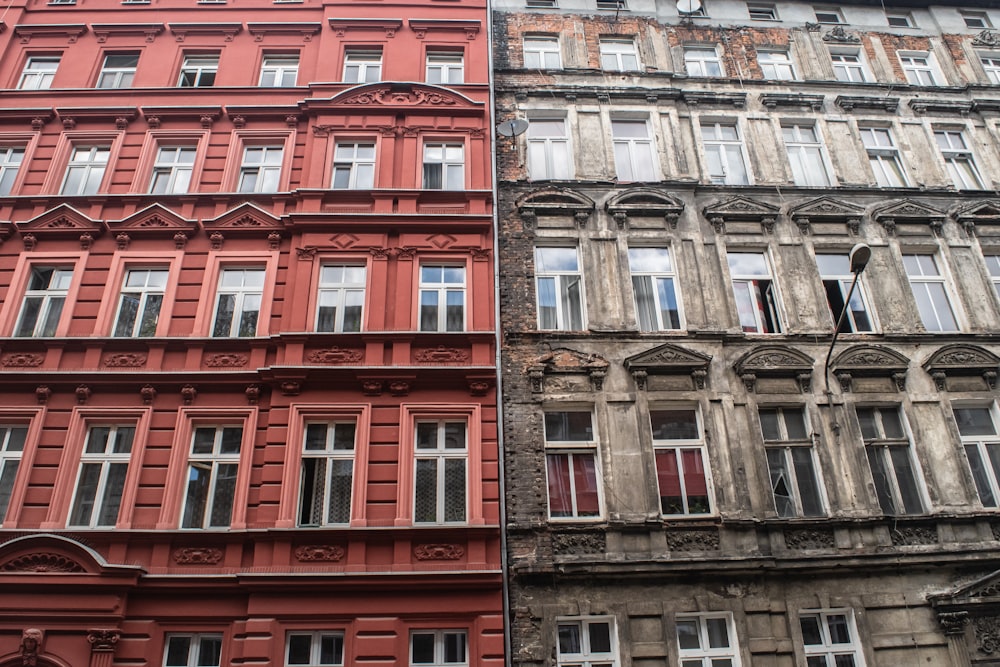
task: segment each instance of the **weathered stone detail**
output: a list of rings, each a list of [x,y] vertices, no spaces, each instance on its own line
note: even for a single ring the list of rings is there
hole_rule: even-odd
[[[801,550],[824,549],[830,549],[835,548],[835,539],[833,531],[822,529],[790,529],[784,531],[785,546],[791,549]]]
[[[671,551],[683,552],[688,551],[714,551],[720,549],[720,540],[718,530],[686,530],[668,531],[666,536],[668,547]]]
[[[583,533],[553,533],[552,538],[552,545],[553,553],[557,555],[592,554],[603,554],[606,550],[606,535],[602,532],[592,531]]]
[[[890,530],[892,541],[895,546],[905,546],[928,545],[936,544],[938,540],[937,530],[933,527],[921,526],[901,526]]]
[[[967,611],[958,611],[956,612],[938,612],[938,621],[945,635],[948,636],[960,635],[964,633],[965,628],[969,623],[969,616]]]
[[[987,655],[992,655],[1000,650],[1000,617],[994,616],[976,617],[972,623],[978,651]]]

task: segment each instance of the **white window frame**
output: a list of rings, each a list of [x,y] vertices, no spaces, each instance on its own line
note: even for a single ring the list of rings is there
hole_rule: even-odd
[[[997,429],[998,415],[995,403],[984,405],[952,404],[953,413],[960,439],[980,503],[985,507],[994,509],[1000,507],[1000,478],[996,472],[1000,464],[1000,433]],[[992,433],[963,433],[963,424],[959,417],[959,411],[985,411]]]
[[[584,278],[580,265],[579,249],[575,246],[535,246],[535,275],[536,301],[538,312],[538,330],[584,330],[586,326],[586,304]],[[548,250],[572,250],[575,260],[573,268],[546,268],[541,256]],[[552,281],[552,294],[554,301],[551,307],[554,311],[552,326],[547,326],[543,317],[542,292],[543,281]],[[574,309],[573,296],[574,286],[576,290],[576,306]]]
[[[620,667],[619,643],[618,639],[615,618],[609,617],[587,616],[589,617],[569,617],[556,619],[556,667]],[[608,625],[609,651],[596,651],[592,648],[590,626],[600,624]],[[571,626],[577,627],[580,646],[578,652],[563,652],[562,628]]]
[[[426,332],[454,332],[466,330],[467,306],[467,279],[465,266],[452,263],[427,262],[420,265],[418,305],[418,330]],[[452,301],[456,296],[461,300],[458,306],[461,312],[457,329],[449,313],[455,305]],[[456,272],[460,272],[460,282],[457,278]],[[435,271],[439,277],[435,280]]]
[[[6,196],[11,194],[13,186],[17,179],[21,165],[23,164],[26,150],[24,146],[6,146],[0,145],[0,196]]]
[[[536,35],[524,36],[522,44],[523,63],[524,69],[562,69],[561,44],[558,36]]]
[[[300,58],[299,54],[267,54],[263,56],[259,81],[259,87],[294,87],[297,83]]]
[[[738,125],[735,121],[729,122],[704,120],[700,121],[702,145],[706,155],[706,169],[710,181],[714,184],[737,185],[750,185],[751,181],[745,145]],[[721,172],[713,173],[713,156]],[[732,139],[725,136],[730,127],[736,138]]]
[[[611,118],[612,139],[616,177],[620,182],[648,182],[660,180],[656,148],[648,119],[630,118]],[[626,127],[644,128],[644,136],[633,136],[627,132],[620,132]]]
[[[903,256],[903,264],[912,293],[917,305],[922,324],[928,332],[955,332],[961,329],[955,302],[945,275],[942,271],[939,259],[935,253],[905,252]],[[928,267],[926,262],[922,262],[919,258],[930,258],[932,266]],[[945,316],[950,316],[950,322]],[[918,297],[922,293],[923,298]],[[933,273],[928,270],[932,268]]]
[[[98,76],[96,88],[101,89],[109,89],[130,88],[133,82],[134,76],[137,70],[138,61],[140,56],[140,52],[118,52],[116,53],[106,53],[103,60],[101,69]],[[132,65],[109,65],[109,60],[116,57],[134,57],[136,63]],[[105,85],[105,77],[110,78],[109,85]]]
[[[996,85],[1000,85],[1000,52],[992,51],[994,52],[977,52],[979,58],[985,74],[989,83]]]
[[[976,163],[975,156],[965,140],[964,132],[960,130],[934,130],[935,141],[945,165],[946,171],[956,189],[961,190],[979,190],[984,188],[984,181]]]
[[[836,7],[827,7],[821,6],[814,8],[814,15],[818,23],[832,25],[842,25],[846,23],[842,10]]]
[[[261,326],[259,319],[266,282],[266,268],[258,266],[225,266],[220,269],[214,309],[212,317],[211,337],[255,337]],[[223,315],[222,307],[222,298],[233,296],[233,311],[228,323],[220,319]],[[254,314],[253,332],[245,332],[243,319]],[[226,284],[227,277],[238,273],[243,274],[239,284]],[[247,278],[252,274],[260,274],[260,281],[251,281],[248,285]]]
[[[837,49],[830,51],[831,63],[836,81],[848,83],[864,83],[871,82],[873,78],[861,49],[854,49],[850,51]]]
[[[31,56],[26,60],[16,88],[23,90],[37,90],[50,89],[56,72],[61,60],[61,56]]]
[[[377,82],[382,79],[382,70],[383,52],[381,48],[352,48],[345,51],[343,82],[360,84]]]
[[[911,13],[903,11],[885,11],[885,14],[887,23],[890,27],[903,28],[911,28],[915,26],[913,18]]]
[[[983,11],[968,10],[960,9],[959,13],[966,27],[973,30],[986,30],[994,27],[987,12]]]
[[[785,329],[781,309],[781,300],[773,267],[767,252],[762,250],[729,250],[726,255],[729,268],[732,287],[741,329],[747,333],[771,334],[780,333]],[[745,273],[738,272],[733,265],[734,255],[761,257],[763,270],[755,269]]]
[[[677,614],[675,621],[675,627],[677,638],[679,664],[685,667],[712,667],[717,664],[728,664],[732,667],[741,667],[739,643],[732,612],[714,612],[695,614]],[[726,646],[712,647],[709,637],[708,621],[720,621],[724,622],[726,629],[728,642]],[[689,625],[694,622],[699,646],[695,648],[682,648],[681,643],[680,625],[685,624]]]
[[[426,82],[441,85],[451,85],[464,84],[465,63],[464,52],[456,50],[429,50],[426,54]]]
[[[804,406],[775,406],[759,405],[758,412],[775,509],[780,518],[819,517],[827,515],[823,483],[810,430],[808,412]],[[764,425],[763,413],[774,414],[774,422],[777,427],[776,437],[770,439]],[[809,474],[816,494],[810,500],[811,509],[807,507],[804,485],[809,483],[802,477]],[[801,419],[802,437],[793,438],[788,425],[791,418]],[[787,499],[788,505],[783,507],[779,505],[778,484],[783,484],[786,492],[782,497]],[[805,451],[806,457],[796,461],[795,454]]]
[[[943,76],[936,63],[933,53],[926,51],[899,51],[897,55],[908,84],[920,86],[939,86],[945,84]]]
[[[28,424],[8,423],[0,424],[0,525],[2,525],[5,516],[9,508],[14,486],[26,444],[28,431]]]
[[[599,41],[599,46],[601,69],[605,71],[630,72],[641,70],[642,65],[634,38],[618,38],[618,39],[602,37]],[[634,67],[632,62],[634,59]]]
[[[285,667],[340,667],[344,666],[345,640],[345,632],[316,631],[312,632],[302,631],[290,631],[286,634],[285,657]],[[310,654],[308,662],[291,662],[291,647],[293,638],[305,638],[310,642],[309,650]],[[332,660],[324,660],[322,656],[323,642],[328,639],[333,640],[339,649],[339,660],[335,654]],[[336,648],[333,653],[338,653]]]
[[[140,337],[155,336],[169,276],[169,266],[159,267],[127,267],[119,294],[119,302],[111,335],[117,337]],[[129,298],[136,303],[134,319],[130,325],[122,319],[126,303]],[[142,278],[142,283],[132,280]]]
[[[357,448],[357,420],[316,421],[311,420],[304,425],[303,436],[297,526],[304,527],[344,526],[350,525],[355,475],[355,455]],[[332,502],[335,489],[334,478],[337,473],[341,478],[349,467],[346,483],[346,517],[333,516]],[[310,440],[312,434],[323,428],[321,443]],[[317,509],[321,512],[321,516],[316,516]],[[348,434],[350,443],[347,448]],[[318,444],[322,447],[310,446]],[[308,499],[307,494],[311,489]]]
[[[224,523],[212,524],[212,516],[219,501],[228,499],[232,504],[237,483],[244,428],[244,424],[214,424],[193,425],[186,466],[187,473],[180,522],[180,529],[229,529],[235,508],[231,504],[229,515]],[[188,517],[196,481],[190,474],[196,469],[209,471],[208,487],[205,492],[205,506],[201,520],[196,522],[194,516]],[[194,448],[200,431],[214,430],[211,453],[195,453]],[[220,470],[222,466],[232,466],[232,490],[228,493],[219,489]],[[238,430],[238,446],[235,452],[222,450],[224,435],[227,430]]]
[[[13,336],[18,337],[50,337],[54,336],[63,315],[63,310],[73,281],[73,266],[53,266],[45,264],[30,265],[29,277],[21,302],[21,306]],[[33,288],[31,286],[37,272],[52,270],[45,287]],[[27,315],[27,307],[29,299],[41,300],[34,318],[29,324],[25,319]],[[55,282],[55,287],[50,286]]]
[[[680,297],[677,273],[674,267],[673,256],[670,247],[633,246],[628,248],[629,269],[632,280],[633,296],[637,322],[641,331],[653,331],[680,330],[684,328],[683,310]],[[640,295],[639,283],[644,283],[644,291],[648,296],[645,302]],[[674,310],[673,317],[663,314]],[[674,309],[669,307],[672,298]]]
[[[598,453],[598,438],[593,413],[591,409],[569,407],[564,409],[548,410],[543,413],[543,422],[546,469],[546,484],[547,514],[550,521],[560,522],[600,521],[603,516],[604,501],[601,468]],[[552,490],[555,480],[552,475],[551,462],[554,457],[565,459],[567,465],[569,488],[564,490],[570,502],[569,514],[554,515],[552,504],[553,497]],[[593,470],[593,480],[597,506],[593,514],[579,507],[580,492],[577,488],[578,466],[586,466],[588,461]],[[565,437],[558,437],[560,434],[550,432],[550,423],[552,419],[559,419],[569,425],[570,415],[587,415],[589,422],[589,439],[567,437],[573,434],[567,433]]]
[[[272,193],[280,191],[281,183],[281,173],[285,147],[284,144],[267,145],[263,144],[251,144],[243,147],[243,153],[240,168],[237,191],[241,193]]]
[[[821,644],[806,645],[803,638],[803,652],[807,661],[811,658],[821,658],[825,667],[835,667],[835,662],[837,656],[850,656],[854,661],[853,667],[866,667],[864,654],[859,638],[852,609],[818,609],[816,610],[803,610],[799,612],[800,637],[802,632],[801,627],[803,618],[815,618],[821,633]],[[848,643],[833,643],[830,628],[830,621],[836,616],[843,616],[850,639]]]
[[[92,195],[99,192],[110,160],[112,146],[108,144],[79,144],[70,146],[70,154],[60,192],[61,195],[80,196]],[[70,190],[71,175],[76,172],[83,174],[74,189]]]
[[[747,7],[749,18],[755,21],[775,21],[779,20],[779,16],[778,11],[775,5],[770,3],[747,3]]]
[[[157,154],[154,162],[149,189],[150,194],[181,194],[189,192],[197,154],[197,147],[192,145],[162,145],[157,147]]]
[[[859,131],[876,183],[880,187],[909,187],[909,180],[902,159],[891,129],[887,127],[860,126]]]
[[[725,76],[725,70],[717,46],[702,46],[690,45],[683,48],[685,71],[688,76],[695,77],[701,77],[716,78]]]
[[[414,667],[468,667],[469,661],[468,631],[463,630],[447,630],[415,629],[410,631],[409,648],[409,666]],[[414,637],[418,635],[433,635],[434,646],[432,662],[424,661],[417,662],[414,655]],[[463,643],[463,657],[452,659],[447,656],[448,637],[456,638],[460,637]]]
[[[1000,252],[992,252],[984,253],[984,258],[991,283],[993,284],[998,299],[1000,299]]]
[[[333,170],[331,188],[336,189],[374,189],[376,157],[376,143],[372,141],[358,141],[356,142],[339,142],[335,144]],[[346,175],[346,185],[344,180]]]
[[[816,252],[817,266],[830,309],[833,325],[836,326],[842,308],[855,275],[850,272],[850,261],[848,252],[824,252]],[[851,297],[851,305],[847,310],[841,333],[872,333],[878,330],[867,292],[864,277],[860,276]],[[834,271],[822,266],[820,257],[835,257],[837,261],[843,264],[843,271]],[[830,293],[834,288],[838,291],[840,304],[830,303]],[[861,313],[869,320],[867,327],[857,319]]]
[[[414,424],[414,476],[413,491],[414,525],[451,525],[467,523],[469,515],[469,421],[457,416],[453,418],[429,419],[418,417]],[[433,519],[417,518],[417,511],[421,490],[419,482],[421,462],[433,462],[435,511]],[[461,461],[464,482],[463,495],[460,505],[448,498],[448,462]],[[463,447],[448,447],[448,426],[462,425]],[[434,427],[433,447],[421,447],[420,436],[421,427]],[[454,518],[454,513],[461,509],[461,518]]]
[[[866,434],[861,431],[871,474],[881,510],[888,516],[917,515],[926,513],[929,507],[923,489],[923,477],[915,455],[908,425],[901,406],[858,405],[855,409],[859,424],[862,424],[861,411],[871,411],[876,433]],[[914,499],[920,507],[907,509],[900,481],[905,470],[897,467],[903,464],[907,465],[912,473],[912,480],[904,480],[912,483],[915,495]],[[886,435],[885,424],[885,415],[894,414],[901,430],[901,437],[891,437]],[[884,484],[880,484],[873,462],[877,462],[884,474]],[[905,460],[892,457],[894,453],[905,456]]]
[[[527,163],[529,178],[533,180],[568,180],[574,177],[573,160],[570,148],[568,124],[566,116],[535,116],[530,118],[526,136],[527,140]]]
[[[166,635],[164,639],[164,657],[163,661],[164,667],[220,667],[222,663],[222,656],[224,652],[223,634],[219,633],[172,633]],[[189,639],[188,655],[185,663],[168,662],[170,644],[173,639]],[[203,661],[201,654],[203,640],[218,640],[220,660],[211,665]]]
[[[426,189],[447,190],[462,190],[465,186],[465,144],[456,142],[450,142],[433,141],[423,143],[423,173],[422,187]],[[434,186],[435,180],[439,181],[440,185]]]
[[[654,456],[654,468],[657,484],[658,512],[664,517],[710,516],[715,513],[714,491],[702,413],[697,405],[671,405],[650,406],[649,418]],[[694,437],[684,437],[682,433],[675,437],[657,437],[656,423],[658,414],[671,412],[688,413],[694,417],[695,432]],[[679,511],[669,511],[664,505],[665,494],[661,482],[661,472],[658,460],[660,454],[672,457],[676,473],[680,503],[678,507]],[[696,454],[701,470],[701,475],[705,486],[704,507],[692,506],[691,499],[694,497],[690,491],[687,478],[691,476],[686,466],[685,455],[690,453]]]
[[[340,262],[326,262],[321,265],[319,275],[315,330],[326,332],[358,332],[364,328],[364,310],[367,281],[367,266],[362,263]],[[323,316],[322,309],[332,307],[334,310],[333,327],[322,327]],[[358,308],[357,327],[347,325],[355,320],[354,318],[347,319],[347,308]],[[360,303],[357,302],[360,295]]]
[[[86,441],[80,455],[80,464],[71,503],[67,526],[89,528],[114,527],[117,523],[120,512],[136,431],[136,424],[124,424],[90,425],[87,431]],[[97,467],[96,485],[92,488],[92,494],[83,490],[84,469]],[[107,437],[103,444],[103,449],[90,451],[98,431],[107,430]],[[121,469],[120,484],[116,491],[110,479],[112,468]],[[103,521],[102,516],[109,507],[114,508],[114,517]],[[116,451],[121,442],[127,447],[126,451]]]
[[[797,79],[795,68],[790,52],[786,50],[758,50],[758,63],[761,69],[764,79],[769,80],[791,81]]]
[[[191,54],[184,56],[178,80],[177,87],[214,87],[219,65],[219,54],[203,53],[205,54]]]
[[[809,187],[827,187],[833,184],[822,137],[818,125],[802,123],[791,123],[781,125],[782,136],[795,185]]]

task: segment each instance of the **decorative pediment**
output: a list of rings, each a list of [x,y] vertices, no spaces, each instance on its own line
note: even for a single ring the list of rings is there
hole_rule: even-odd
[[[206,22],[204,23],[172,23],[168,24],[169,30],[178,42],[183,42],[187,36],[193,35],[202,36],[222,36],[225,42],[231,42],[236,34],[242,31],[243,27],[242,23],[236,22]]]
[[[532,226],[537,220],[537,215],[565,216],[573,218],[580,227],[584,226],[597,205],[587,196],[569,189],[552,187],[532,192],[517,200],[515,204],[522,219],[526,225]]]
[[[852,234],[857,234],[864,211],[863,207],[840,201],[830,197],[822,197],[801,203],[789,210],[789,216],[803,234],[808,234],[813,223],[845,223]]]
[[[684,208],[684,203],[660,191],[650,188],[636,188],[616,194],[606,202],[605,209],[615,220],[620,228],[625,228],[630,216],[662,217],[671,228],[676,228],[679,217]]]
[[[97,221],[90,218],[68,204],[62,204],[26,221],[15,223],[17,229],[25,243],[26,248],[31,250],[39,240],[48,239],[71,239],[78,238],[85,249],[89,248],[91,242],[104,231],[104,227]]]
[[[939,390],[946,390],[948,378],[961,377],[981,376],[990,389],[995,388],[1000,357],[981,347],[969,345],[956,344],[944,346],[931,355],[922,366],[930,374]]]
[[[924,225],[935,234],[939,234],[942,228],[946,213],[928,205],[910,200],[902,200],[876,210],[872,216],[875,221],[884,227],[889,234],[894,234],[899,223]]]
[[[195,221],[183,217],[159,203],[155,203],[134,213],[127,217],[117,221],[108,221],[108,225],[113,234],[122,242],[127,242],[128,238],[135,237],[173,237],[179,234],[185,235],[185,240],[193,235],[198,230]],[[122,233],[127,236],[121,238]]]
[[[749,352],[741,357],[734,365],[734,369],[743,381],[748,391],[755,392],[758,378],[793,378],[798,382],[800,391],[805,392],[810,390],[814,359],[795,349],[783,346],[763,346]]]
[[[137,566],[110,565],[98,552],[68,537],[46,533],[41,533],[14,538],[0,545],[0,581],[6,576],[30,574],[102,574],[111,571],[127,571],[136,576],[142,572]]]
[[[771,232],[777,219],[779,209],[775,206],[741,196],[733,198],[707,206],[703,209],[703,213],[706,218],[713,226],[718,233],[725,233],[726,225],[730,223],[746,222],[759,223],[765,232]]]
[[[837,356],[831,365],[831,371],[840,382],[843,391],[851,391],[854,377],[880,377],[891,378],[899,391],[904,390],[909,360],[903,355],[887,347],[872,345],[858,345],[849,348]]]
[[[463,32],[469,40],[475,39],[481,29],[481,21],[464,19],[416,19],[410,18],[408,22],[409,28],[413,30],[418,39],[423,39],[428,32]]]
[[[462,108],[480,108],[482,104],[450,89],[429,84],[402,82],[387,83],[382,82],[359,85],[348,89],[329,99],[332,105],[376,107],[417,107],[448,108],[449,112]],[[366,113],[371,113],[373,109],[366,109]]]
[[[1000,629],[1000,569],[964,584],[958,585],[949,591],[927,595],[927,599],[937,613],[937,619],[943,632],[952,641],[967,642],[966,649],[971,653],[989,656],[997,653],[1000,647],[997,640]],[[968,634],[967,629],[971,624],[972,632]]]
[[[586,353],[566,348],[557,348],[535,359],[528,369],[533,392],[542,392],[544,375],[563,374],[585,374],[590,376],[595,390],[600,390],[607,373],[609,362],[596,353]]]
[[[402,19],[388,18],[384,19],[366,18],[328,18],[328,22],[337,37],[344,37],[348,31],[383,31],[386,37],[390,38],[394,37],[397,31],[401,28],[403,23]]]
[[[624,366],[632,375],[639,389],[646,389],[646,381],[649,375],[691,375],[695,389],[704,389],[712,356],[667,343],[625,359]]]
[[[979,202],[961,207],[952,214],[955,220],[971,235],[975,235],[977,225],[987,225],[1000,226],[1000,200],[993,199]]]
[[[284,227],[279,219],[263,209],[251,203],[247,202],[213,219],[206,219],[202,222],[206,232],[211,233],[217,231],[227,234],[237,234],[254,235],[265,234],[272,231],[283,232]]]

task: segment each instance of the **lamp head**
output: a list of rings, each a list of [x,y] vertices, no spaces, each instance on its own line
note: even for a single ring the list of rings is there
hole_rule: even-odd
[[[871,257],[871,249],[867,244],[861,243],[857,243],[851,250],[849,254],[850,266],[851,273],[859,274],[864,271]]]

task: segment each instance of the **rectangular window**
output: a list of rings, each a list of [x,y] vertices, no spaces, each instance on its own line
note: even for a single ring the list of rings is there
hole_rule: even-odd
[[[758,60],[764,79],[771,80],[794,80],[796,77],[791,57],[787,51],[758,51]]]
[[[984,189],[983,181],[978,171],[972,151],[967,145],[962,131],[951,131],[942,130],[934,132],[936,142],[945,163],[946,169],[953,182],[955,188],[961,190]]]
[[[555,8],[557,5],[555,0],[525,0],[525,6],[531,8]]]
[[[60,194],[67,195],[91,195],[97,193],[103,180],[104,174],[109,161],[111,148],[106,144],[96,146],[72,146],[71,152]]]
[[[119,305],[113,335],[117,337],[147,337],[155,335],[158,319],[162,305],[168,276],[168,269],[129,269],[126,274],[120,297]]]
[[[998,297],[1000,297],[1000,255],[993,254],[995,255],[985,255],[985,260],[990,277],[990,279],[993,284]]]
[[[285,667],[341,667],[344,663],[344,634],[339,632],[289,632],[287,638]]]
[[[530,36],[523,39],[523,54],[524,68],[531,69],[562,69],[559,37],[553,36]]]
[[[366,267],[362,265],[331,264],[322,266],[320,272],[317,311],[316,332],[356,332],[361,330],[365,297],[366,279]]]
[[[796,185],[805,186],[830,186],[830,180],[823,154],[823,148],[815,126],[807,125],[791,125],[782,127],[782,134],[792,171],[793,181]]]
[[[596,6],[598,10],[609,10],[614,11],[623,10],[627,10],[626,0],[596,0]]]
[[[87,527],[113,527],[117,521],[136,428],[130,425],[94,426],[89,429],[83,453],[71,512],[68,525]]]
[[[817,253],[816,262],[827,298],[834,324],[837,322],[843,309],[854,276],[850,269],[849,255],[845,253]],[[869,314],[870,310],[863,285],[860,278],[851,297],[851,301],[841,328],[841,333],[856,332],[874,332],[873,321]]]
[[[905,28],[914,27],[914,22],[912,16],[909,12],[895,11],[885,11],[886,19],[889,26],[894,27],[901,27]]]
[[[989,82],[996,85],[1000,85],[1000,53],[980,53],[980,61]]]
[[[465,631],[453,630],[423,630],[410,632],[410,667],[444,667],[469,666],[467,644],[467,635]]]
[[[817,7],[814,11],[817,22],[825,24],[842,24],[846,22],[840,9],[835,8],[823,7],[824,8]]]
[[[690,408],[650,409],[650,419],[661,509],[662,515],[695,515],[712,513],[711,500],[708,486],[709,478],[706,468],[707,456],[701,423],[697,410]]]
[[[335,146],[332,188],[337,189],[370,189],[374,187],[375,165],[375,143],[339,143]]]
[[[245,146],[239,176],[238,191],[242,193],[270,193],[279,191],[282,161],[283,161],[283,146],[279,145],[272,146]]]
[[[885,515],[921,514],[924,508],[918,485],[918,475],[913,460],[910,443],[903,423],[899,407],[859,407],[856,410],[880,506]]]
[[[14,335],[18,337],[51,337],[55,334],[72,279],[72,269],[68,267],[33,266]]]
[[[614,619],[606,617],[589,617],[581,619],[557,619],[557,634],[558,640],[557,667],[620,667]]]
[[[684,47],[684,54],[685,69],[687,74],[694,77],[721,77],[724,73],[721,60],[716,47]]]
[[[414,523],[454,523],[467,521],[467,464],[468,454],[467,423],[463,421],[420,421],[416,422],[415,454]]]
[[[49,89],[61,59],[58,55],[49,57],[28,57],[17,85],[17,89],[30,90]]]
[[[219,61],[219,55],[203,54],[205,55],[189,55],[184,57],[178,82],[178,87],[210,87],[214,85],[218,69]]]
[[[619,181],[628,182],[652,181],[657,180],[656,158],[652,139],[649,132],[649,126],[645,120],[612,120],[612,129],[616,174]]]
[[[461,190],[465,184],[464,144],[438,143],[428,143],[424,145],[423,166],[423,187],[427,189]]]
[[[743,144],[736,125],[727,123],[714,123],[702,121],[701,126],[701,133],[707,164],[710,179],[713,184],[744,185],[749,185],[749,176],[744,157]]]
[[[97,82],[97,88],[131,88],[139,58],[139,52],[106,54]]]
[[[527,133],[527,157],[529,177],[533,180],[560,179],[572,179],[573,172],[569,148],[569,141],[566,118],[532,118],[529,123]]]
[[[353,477],[356,425],[353,421],[332,423],[307,423],[305,429],[300,486],[299,526],[343,525],[350,523]]]
[[[838,81],[853,83],[864,83],[870,81],[871,77],[868,72],[867,67],[859,51],[851,53],[843,52],[835,53],[831,53],[831,60],[835,76]]]
[[[988,29],[993,27],[988,15],[986,12],[978,11],[958,10],[967,28],[978,30]]]
[[[0,196],[7,196],[12,192],[13,186],[24,158],[25,149],[21,147],[4,146],[0,146]]]
[[[259,86],[264,87],[292,87],[296,85],[299,65],[299,56],[295,54],[286,54],[282,55],[265,55],[262,62]]]
[[[954,407],[953,412],[980,501],[984,507],[997,508],[1000,504],[1000,443],[993,411],[988,407]]]
[[[750,333],[780,333],[782,329],[779,313],[779,300],[766,255],[758,252],[728,252],[727,256],[740,323],[743,331]]]
[[[27,435],[27,425],[0,425],[0,524],[2,524],[5,515],[9,506]]]
[[[775,508],[778,515],[783,518],[821,516],[825,514],[820,485],[816,471],[812,439],[808,428],[804,409],[800,407],[783,407],[779,408],[760,408],[758,412],[763,436]]]
[[[748,3],[747,7],[750,19],[760,21],[771,21],[778,20],[778,13],[775,5],[771,4],[764,4],[758,3],[750,4]]]
[[[601,68],[606,71],[639,71],[640,64],[634,40],[630,39],[619,39],[601,38],[599,44]]]
[[[380,81],[382,77],[382,49],[370,49],[368,50],[349,50],[345,53],[344,82],[351,83],[368,83]]]
[[[677,297],[675,283],[676,273],[673,266],[670,250],[666,248],[633,247],[628,250],[629,263],[638,322],[641,331],[655,331],[681,328],[680,306]]]
[[[558,412],[546,412],[544,416],[549,517],[554,519],[595,518],[601,515],[596,456],[597,444],[592,423],[592,414],[588,411],[562,411]]]
[[[816,610],[818,611],[801,612],[799,618],[807,667],[861,667],[865,664],[854,621],[853,614],[850,610]]]
[[[193,146],[159,146],[155,159],[150,186],[150,193],[157,194],[181,194],[189,191],[197,149]]]
[[[464,53],[457,51],[442,51],[438,52],[428,51],[426,58],[426,82],[437,84],[460,84],[464,82]]]
[[[258,268],[230,268],[221,270],[212,333],[212,337],[253,337],[257,335],[258,319],[262,298],[266,270]]]
[[[465,331],[465,266],[424,265],[420,267],[419,304],[420,331]]]
[[[735,627],[731,613],[710,613],[694,615],[678,615],[676,622],[676,629],[680,662],[681,667],[740,667],[739,649]]]
[[[888,128],[860,127],[859,131],[877,184],[882,187],[906,187],[908,183],[899,152],[894,143],[893,136]]]
[[[188,468],[188,481],[182,517],[181,528],[225,528],[231,524],[236,482],[243,432],[242,426],[199,426],[194,429]]]
[[[922,322],[928,332],[946,332],[959,330],[951,303],[951,299],[944,278],[941,274],[934,256],[929,254],[903,254],[903,261],[913,295],[916,301]]]
[[[929,52],[902,52],[898,55],[907,83],[920,86],[939,86],[943,80]]]
[[[164,662],[164,667],[220,667],[221,663],[222,641],[222,635],[214,634],[188,634],[186,635],[167,635]]]
[[[584,301],[582,277],[576,247],[537,247],[535,251],[536,291],[538,306],[538,327],[543,330],[584,330],[583,305]]]

